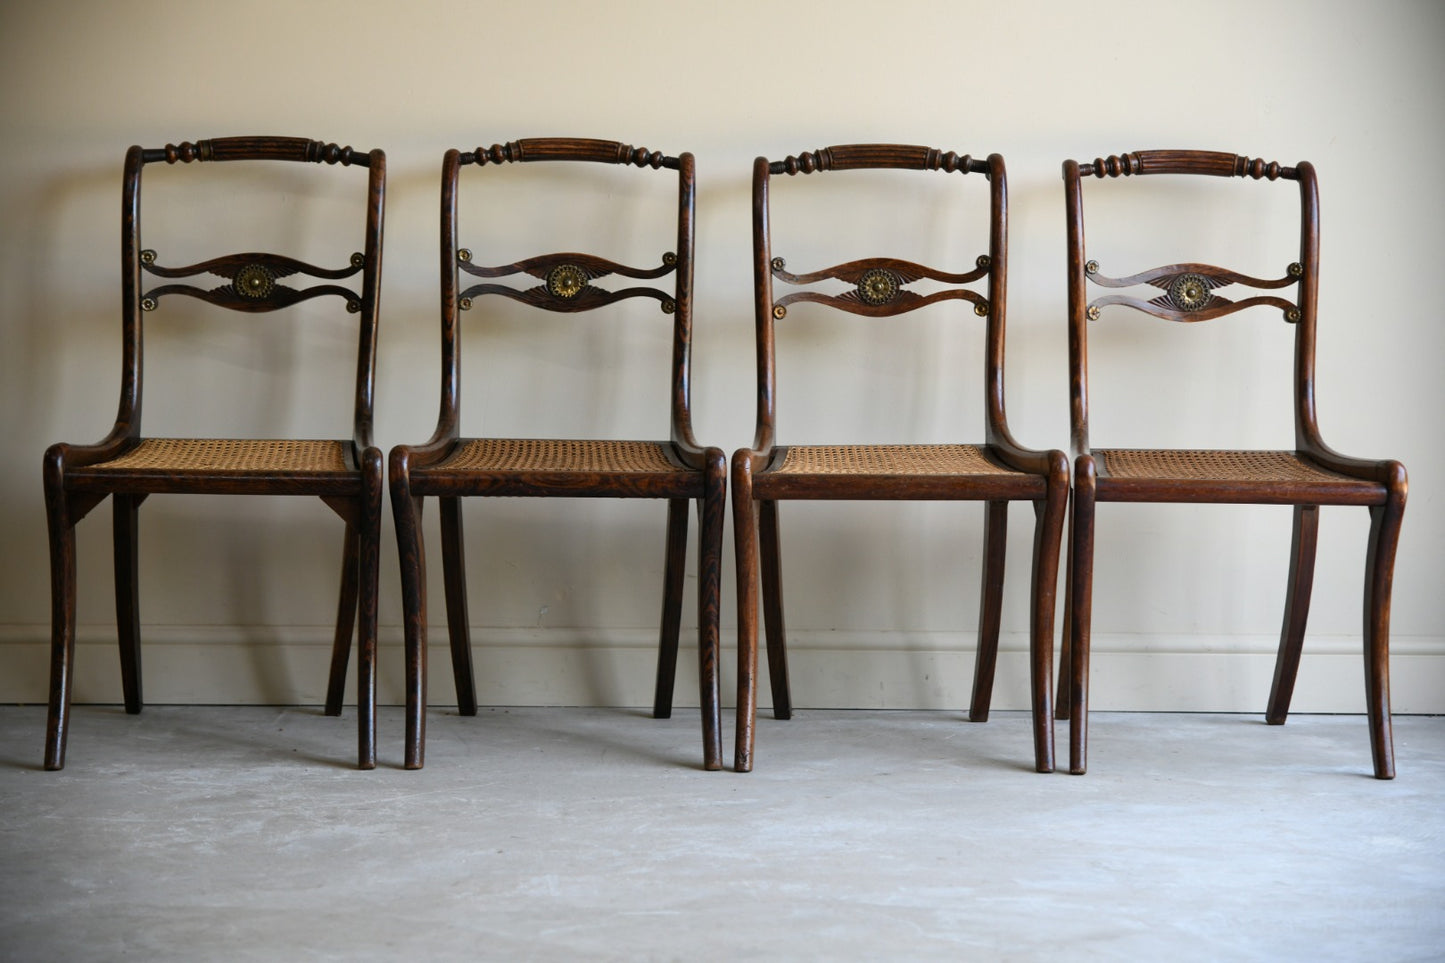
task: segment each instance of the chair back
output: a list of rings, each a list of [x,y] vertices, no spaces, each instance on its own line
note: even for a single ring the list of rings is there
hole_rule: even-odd
[[[152,149],[131,147],[126,156],[123,195],[123,267],[124,367],[119,421],[136,437],[140,429],[142,369],[142,312],[157,311],[166,298],[189,297],[241,313],[269,312],[317,298],[336,298],[360,320],[353,428],[354,455],[371,445],[376,339],[386,167],[384,151],[364,152],[304,138],[258,136],[209,139]],[[279,254],[263,252],[234,253],[176,267],[167,264],[160,251],[144,247],[141,236],[141,181],[145,165],[162,162],[173,165],[224,161],[249,161],[311,163],[367,170],[366,214],[362,250],[352,254],[346,267],[325,268]],[[216,276],[226,283],[213,286]]]
[[[758,377],[757,431],[753,447],[762,450],[774,444],[776,380],[774,324],[785,319],[792,303],[811,302],[865,317],[889,318],[941,301],[964,300],[986,323],[986,432],[990,444],[1005,432],[1002,379],[1007,269],[1007,185],[1003,158],[996,153],[983,160],[923,146],[884,144],[856,144],[827,147],[774,161],[757,157],[753,173],[753,241]],[[773,255],[770,201],[771,183],[773,176],[884,169],[985,175],[990,185],[988,250],[963,271],[946,270],[892,257],[868,257],[801,273],[790,272],[785,257]],[[926,279],[943,286],[926,294],[907,289],[910,283]],[[851,286],[841,293],[826,293],[810,286],[832,281]],[[775,284],[779,281],[793,289],[780,294]],[[968,286],[983,281],[983,291]]]
[[[468,151],[449,150],[444,157],[442,177],[441,280],[442,302],[442,433],[455,437],[459,430],[460,353],[458,315],[478,308],[481,297],[501,297],[547,311],[566,313],[586,312],[636,297],[656,300],[658,313],[671,318],[673,331],[670,422],[673,441],[691,446],[690,377],[695,229],[695,164],[690,152],[672,156],[614,141],[573,138],[530,138]],[[557,163],[563,162],[632,166],[645,171],[676,171],[678,195],[674,249],[659,254],[656,265],[632,266],[594,254],[572,252],[544,253],[492,267],[459,242],[458,187],[460,168],[469,165],[484,167],[515,163]],[[627,284],[628,280],[653,283]]]
[[[1318,192],[1313,167],[1306,161],[1291,167],[1224,152],[1154,149],[1095,159],[1091,164],[1068,159],[1063,165],[1066,196],[1069,335],[1072,443],[1076,454],[1089,451],[1087,324],[1100,319],[1106,306],[1121,306],[1164,320],[1189,323],[1219,318],[1254,306],[1276,309],[1284,321],[1295,326],[1295,417],[1297,442],[1317,437],[1313,398],[1314,341],[1319,249]],[[1301,199],[1300,255],[1275,278],[1261,278],[1205,263],[1172,263],[1117,277],[1086,253],[1082,190],[1083,178],[1128,178],[1158,174],[1297,181]],[[1236,285],[1246,289],[1243,297],[1224,290]],[[1107,289],[1091,299],[1092,286]],[[1124,293],[1137,288],[1154,288],[1143,292]]]

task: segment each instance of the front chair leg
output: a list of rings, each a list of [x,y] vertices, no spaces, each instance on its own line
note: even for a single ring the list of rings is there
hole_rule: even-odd
[[[1267,724],[1280,725],[1286,721],[1300,661],[1311,597],[1318,529],[1318,505],[1296,505],[1294,509],[1294,516],[1286,600],[1274,675],[1266,713]]]
[[[1031,666],[1031,704],[1034,735],[1036,771],[1052,772],[1054,768],[1054,723],[1052,709],[1052,667],[1055,607],[1061,532],[1068,499],[1067,475],[1061,464],[1058,485],[1051,485],[1047,498],[1033,502],[1036,517],[1031,586],[1030,646]]]
[[[1074,537],[1073,510],[1073,494],[1071,486],[1068,498],[1067,520],[1063,550],[1065,564],[1063,622],[1061,636],[1057,686],[1055,690],[1055,719],[1060,721],[1070,719],[1070,690],[1073,611],[1073,553],[1072,548]]]
[[[685,573],[687,536],[691,499],[669,499],[664,568],[664,580],[653,710],[654,718],[665,719],[671,716],[680,630]],[[699,513],[705,509],[700,501]]]
[[[52,771],[62,769],[65,761],[73,672],[75,627],[75,534],[73,525],[67,517],[64,495],[47,499],[50,542],[52,609],[52,636],[50,681],[44,768]]]
[[[984,542],[981,595],[974,681],[968,720],[974,722],[987,722],[989,714],[995,673],[1000,625],[1005,568],[1008,501],[987,501],[985,508]]]
[[[699,571],[698,606],[700,707],[704,750],[705,770],[719,770],[722,764],[721,718],[719,669],[720,655],[720,600],[723,529],[726,501],[727,461],[721,449],[707,449],[704,497],[699,503]]]
[[[1071,563],[1072,577],[1070,641],[1070,773],[1085,774],[1087,766],[1087,725],[1090,645],[1095,493],[1093,471],[1076,472],[1072,526]]]
[[[732,489],[736,574],[737,616],[737,696],[734,771],[751,772],[755,735],[757,689],[758,541],[756,506],[752,492],[750,459],[747,452],[741,450],[732,461]]]
[[[426,685],[426,591],[425,550],[422,537],[423,498],[411,496],[407,489],[393,481],[392,500],[397,541],[401,582],[405,643],[405,768],[420,769],[424,764]],[[393,478],[396,469],[393,460]]]
[[[121,672],[126,713],[140,714],[143,704],[138,597],[138,507],[146,496],[115,494],[112,499],[114,538],[114,569],[117,623]]]
[[[1374,774],[1378,779],[1392,779],[1395,774],[1389,692],[1389,628],[1394,560],[1403,514],[1405,498],[1404,468],[1397,465],[1387,504],[1370,507],[1371,525],[1368,545],[1364,600],[1364,655],[1367,710]]]
[[[363,456],[363,485],[359,516],[358,574],[360,585],[358,604],[358,766],[366,771],[376,766],[376,671],[377,651],[380,537],[384,470],[380,452],[372,447]]]

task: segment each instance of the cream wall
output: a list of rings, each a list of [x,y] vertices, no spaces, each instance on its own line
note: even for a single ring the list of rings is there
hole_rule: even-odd
[[[44,700],[49,600],[39,455],[53,440],[94,441],[107,430],[119,379],[117,208],[124,148],[245,132],[300,135],[388,151],[390,174],[376,437],[383,446],[426,438],[436,417],[436,176],[444,149],[552,133],[612,138],[697,157],[700,186],[694,395],[698,437],[730,450],[750,441],[753,400],[747,177],[752,159],[851,141],[904,141],[1008,158],[1013,206],[1008,399],[1015,435],[1036,447],[1068,444],[1060,159],[1155,147],[1200,147],[1317,164],[1324,200],[1318,403],[1326,439],[1347,453],[1404,460],[1413,484],[1397,565],[1393,622],[1395,709],[1445,712],[1440,431],[1442,332],[1432,288],[1444,258],[1441,107],[1445,6],[1426,2],[1140,3],[671,3],[51,2],[0,6],[0,393],[0,700]],[[150,701],[320,701],[340,542],[339,522],[317,503],[155,497],[142,510],[142,604]],[[802,705],[962,706],[968,700],[982,517],[978,505],[786,506],[784,540],[795,698]],[[1263,708],[1282,602],[1290,524],[1287,508],[1101,507],[1095,605],[1095,707]],[[468,507],[471,609],[485,701],[642,704],[648,701],[662,553],[661,505],[518,501]],[[977,439],[977,326],[937,313],[884,332],[799,311],[783,337],[782,440]],[[1246,315],[1184,331],[1120,322],[1094,341],[1116,381],[1095,390],[1096,442],[1161,439],[1169,415],[1191,445],[1289,446],[1288,331],[1273,317]],[[348,359],[327,366],[347,332],[265,318],[257,348],[242,325],[205,326],[152,318],[147,425],[154,432],[345,434]],[[639,314],[566,332],[511,313],[467,357],[468,429],[661,435],[665,356]],[[1360,711],[1359,613],[1366,513],[1324,511],[1315,598],[1296,708]],[[943,207],[933,182],[889,207],[848,212],[811,233],[777,222],[792,266],[932,244],[971,260],[978,240],[953,228],[980,195]],[[81,524],[77,700],[117,701],[106,507]],[[544,227],[578,232],[578,244],[651,259],[661,247],[621,223],[555,206],[540,226],[494,196],[520,256],[555,247]],[[1015,511],[997,706],[1026,706],[1023,656],[1030,517]],[[1185,260],[1241,249],[1274,273],[1293,256],[1294,235],[1242,217],[1221,230],[1182,220]],[[382,696],[399,696],[399,597],[389,512],[382,561]],[[316,219],[282,208],[289,242],[308,251],[343,206],[329,196]],[[806,365],[826,349],[842,359],[845,380]],[[724,582],[725,660],[732,659],[732,577]],[[792,181],[797,208],[798,217],[827,190]],[[1135,361],[1173,337],[1173,368]],[[1294,216],[1293,192],[1261,190],[1284,218]],[[534,406],[538,383],[581,407]],[[452,694],[440,649],[432,697]],[[194,241],[195,222],[147,221]],[[511,348],[536,368],[488,364]],[[1157,190],[1132,217],[1159,221]],[[547,338],[548,355],[522,347],[535,328]],[[307,193],[317,180],[297,173],[287,189]]]

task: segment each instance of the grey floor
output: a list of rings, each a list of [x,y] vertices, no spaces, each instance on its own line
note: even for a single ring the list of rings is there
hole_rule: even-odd
[[[1089,775],[1034,774],[1026,715],[1002,712],[981,726],[944,712],[804,711],[788,723],[760,720],[755,773],[701,772],[695,712],[656,722],[639,710],[491,709],[472,719],[434,710],[425,770],[400,771],[400,711],[381,711],[382,767],[368,774],[349,769],[355,716],[329,720],[313,709],[153,707],[137,718],[110,707],[77,707],[65,772],[39,772],[44,709],[0,707],[0,960],[732,960],[758,956],[788,960],[1445,960],[1445,718],[1396,718],[1397,780],[1373,781],[1363,718],[1301,715],[1279,730],[1245,715],[1094,714]]]

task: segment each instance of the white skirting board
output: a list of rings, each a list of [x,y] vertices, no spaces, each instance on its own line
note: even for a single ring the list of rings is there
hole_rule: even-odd
[[[143,628],[143,681],[145,701],[157,704],[319,704],[324,698],[331,632],[325,627],[152,626]],[[964,709],[969,703],[974,661],[974,633],[812,632],[791,636],[790,667],[794,704],[800,708]],[[479,702],[489,705],[651,706],[656,657],[654,630],[504,629],[477,627],[471,633]],[[1091,672],[1091,708],[1103,710],[1262,712],[1270,689],[1277,639],[1263,636],[1108,636],[1094,636]],[[1357,637],[1307,638],[1292,708],[1304,712],[1360,712],[1364,711],[1362,645]],[[1445,714],[1445,637],[1409,636],[1391,640],[1392,709],[1397,713]],[[0,704],[37,703],[48,698],[48,626],[0,626]],[[122,699],[113,628],[83,626],[77,644],[73,699],[78,703],[116,703]],[[1018,633],[1002,638],[993,702],[995,709],[1028,708],[1026,639]],[[403,700],[400,629],[382,628],[378,696],[383,705]],[[431,629],[429,699],[438,707],[455,703],[445,625]],[[674,700],[679,707],[697,705],[695,633],[684,629]],[[734,703],[736,672],[735,635],[723,628],[722,695],[725,706]],[[765,655],[760,652],[760,706],[770,706]],[[354,654],[347,700],[354,699]]]

